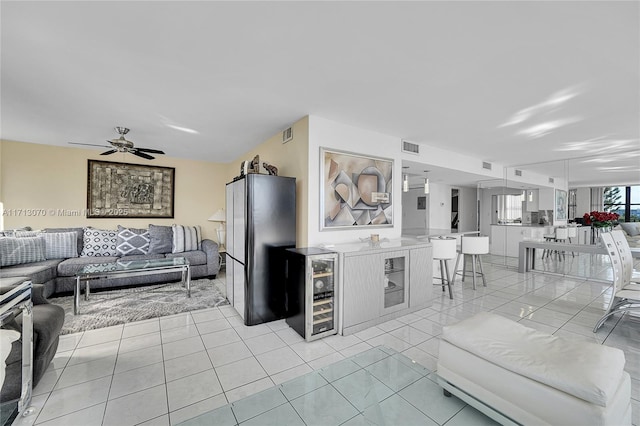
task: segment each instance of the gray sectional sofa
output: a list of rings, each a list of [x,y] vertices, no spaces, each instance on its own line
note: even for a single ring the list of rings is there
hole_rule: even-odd
[[[124,256],[86,256],[80,255],[76,257],[51,259],[2,267],[0,271],[0,278],[21,277],[27,277],[35,284],[42,284],[44,297],[72,292],[75,284],[75,274],[85,265],[93,263],[110,263],[119,260],[143,260],[174,257],[184,257],[190,262],[191,278],[216,277],[220,268],[220,261],[217,242],[207,239],[202,239],[199,250],[192,250],[179,253],[162,253],[136,254]],[[143,285],[181,280],[181,275],[178,271],[174,273],[157,274],[126,278],[100,279],[92,281],[91,285],[92,289],[108,288]],[[83,228],[50,228],[42,231],[51,233],[70,232],[77,232],[78,254],[83,254]]]

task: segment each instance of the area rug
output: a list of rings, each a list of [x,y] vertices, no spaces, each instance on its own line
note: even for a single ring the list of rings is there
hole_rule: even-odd
[[[148,319],[219,306],[229,305],[221,289],[225,288],[221,280],[199,279],[191,281],[191,298],[186,297],[186,293],[180,282],[105,291],[97,291],[91,294],[87,302],[81,295],[79,315],[73,315],[73,296],[50,298],[49,302],[63,307],[65,311],[65,319],[61,335]]]

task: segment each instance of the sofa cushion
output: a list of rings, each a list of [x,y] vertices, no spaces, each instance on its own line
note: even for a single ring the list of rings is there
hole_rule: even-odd
[[[199,250],[201,249],[201,233],[200,226],[187,226],[177,225],[173,224],[172,227],[173,242],[172,243],[172,253],[181,253],[186,251]]]
[[[150,238],[149,253],[154,254],[163,254],[172,252],[172,244],[173,232],[171,226],[161,226],[150,224],[149,227],[149,236]]]
[[[129,255],[120,257],[119,260],[123,261],[142,260],[146,260],[161,259],[165,258],[165,254],[148,254],[144,255]]]
[[[12,343],[20,338],[21,334],[17,331],[13,330],[0,329],[0,386],[4,383],[6,366],[6,361],[12,349]]]
[[[612,400],[624,373],[625,355],[621,350],[603,345],[546,334],[495,314],[481,312],[475,316],[443,328],[442,339],[460,348],[507,370],[552,387],[594,404],[606,407],[608,402]]]
[[[78,256],[77,247],[77,234],[74,232],[48,233],[49,232],[41,234],[45,241],[45,253],[46,259],[60,259],[76,257]]]
[[[74,232],[76,234],[77,242],[77,255],[80,255],[82,252],[83,246],[84,228],[79,227],[75,228],[45,228],[42,232],[49,233]]]
[[[29,278],[34,284],[44,284],[56,278],[56,268],[61,261],[60,258],[31,263],[4,267],[0,269],[0,277],[4,278],[11,277],[20,277],[24,276]]]
[[[149,251],[149,246],[150,242],[149,233],[147,229],[126,228],[118,225],[117,242],[116,248],[119,255],[123,256],[128,255],[146,255]]]
[[[183,257],[188,261],[191,266],[201,265],[205,265],[207,262],[206,253],[200,250],[194,251],[189,251],[181,253],[171,253],[166,255],[167,258]]]
[[[67,277],[74,276],[83,266],[91,264],[100,263],[111,263],[116,261],[121,258],[114,256],[90,257],[80,257],[67,259],[59,263],[57,269],[58,277]]]
[[[45,241],[41,235],[36,237],[26,237],[22,238],[8,237],[0,237],[0,267],[36,262],[45,260]]]
[[[620,225],[621,227],[625,232],[628,236],[633,237],[640,235],[640,222],[631,222],[629,223],[625,222],[621,222]]]
[[[116,249],[117,237],[117,232],[114,230],[104,230],[92,228],[84,228],[83,247],[81,256],[88,257],[118,256],[118,253]]]

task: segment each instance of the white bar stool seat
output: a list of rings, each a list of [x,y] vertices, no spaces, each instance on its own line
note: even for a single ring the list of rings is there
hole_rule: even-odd
[[[440,264],[440,277],[443,293],[445,290],[445,285],[449,286],[448,287],[450,299],[453,299],[451,284],[452,284],[447,261],[455,259],[457,254],[457,243],[456,238],[443,237],[429,239],[432,245],[433,255],[433,260],[438,260]]]
[[[483,270],[481,255],[489,253],[489,236],[472,236],[466,235],[462,237],[462,241],[460,253],[458,254],[454,271],[457,271],[459,262],[461,257],[463,258],[463,264],[462,279],[463,283],[466,275],[467,277],[466,262],[466,257],[470,256],[471,258],[472,267],[473,289],[476,290],[476,276],[482,276],[483,286],[486,286],[486,281]],[[452,285],[455,281],[455,273],[452,283]],[[479,273],[476,269],[477,264],[479,268]]]

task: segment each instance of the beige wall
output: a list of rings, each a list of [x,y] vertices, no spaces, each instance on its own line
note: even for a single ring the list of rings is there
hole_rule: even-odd
[[[100,151],[95,150],[5,141],[0,144],[0,193],[5,212],[4,221],[5,229],[27,226],[37,229],[48,227],[90,226],[105,229],[116,229],[118,224],[125,226],[146,228],[149,223],[161,225],[181,224],[186,225],[201,225],[204,238],[217,239],[215,231],[218,224],[206,221],[218,208],[224,208],[224,190],[229,164],[198,161],[159,156],[149,162],[128,154],[115,154],[108,156],[99,156]],[[175,167],[175,184],[174,219],[87,219],[83,213],[86,207],[87,159]],[[19,209],[44,210],[45,215],[27,216],[25,212],[19,213]],[[79,216],[62,215],[59,210],[79,212]]]
[[[297,218],[296,239],[297,247],[307,247],[308,235],[308,199],[309,195],[308,182],[309,169],[308,165],[309,133],[309,120],[307,116],[293,124],[293,139],[285,144],[282,143],[282,133],[280,132],[250,151],[246,153],[228,165],[227,176],[229,182],[240,173],[240,163],[245,160],[250,160],[259,154],[261,162],[267,162],[277,167],[279,176],[296,177],[296,214]]]

